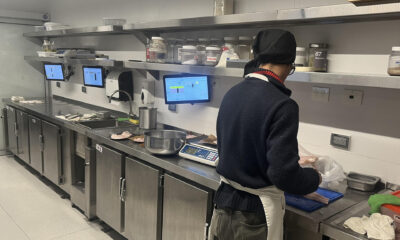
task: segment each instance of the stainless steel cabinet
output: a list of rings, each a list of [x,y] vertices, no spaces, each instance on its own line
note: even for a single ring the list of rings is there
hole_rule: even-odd
[[[17,128],[16,113],[16,109],[12,107],[8,106],[6,107],[7,115],[7,130],[8,134],[7,138],[8,142],[8,150],[12,153],[16,155],[18,154]]]
[[[162,191],[160,171],[128,157],[126,161],[125,177],[126,181],[125,215],[125,235],[128,239],[143,240],[161,240],[161,225],[162,203]]]
[[[164,187],[163,212],[163,225],[162,240],[169,240],[185,239],[196,240],[206,240],[207,226],[210,219],[212,203],[211,198],[211,193],[196,187],[167,174],[165,174]]]
[[[57,126],[53,124],[49,123],[45,121],[42,121],[42,132],[43,138],[42,136],[43,152],[43,175],[48,179],[57,185],[62,183],[62,172],[61,149],[61,129]]]
[[[120,153],[102,145],[96,145],[96,160],[96,213],[99,218],[110,226],[116,231],[123,232],[124,228],[124,208],[123,197],[121,191],[123,184],[125,168],[124,161],[124,156]]]
[[[42,154],[43,148],[42,126],[42,121],[39,119],[33,116],[29,116],[29,136],[30,150],[31,166],[37,171],[42,174],[43,172],[43,158]]]
[[[22,111],[18,110],[16,110],[17,129],[18,157],[28,164],[30,164],[29,143],[29,123],[28,114]]]

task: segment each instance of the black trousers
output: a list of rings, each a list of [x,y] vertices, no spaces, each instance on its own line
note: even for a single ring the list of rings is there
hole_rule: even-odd
[[[265,218],[260,216],[255,213],[236,211],[225,209],[214,209],[214,211],[210,225],[209,240],[267,240],[268,227]]]

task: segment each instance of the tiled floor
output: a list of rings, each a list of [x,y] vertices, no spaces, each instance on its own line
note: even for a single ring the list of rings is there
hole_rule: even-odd
[[[101,226],[96,222],[88,222],[82,213],[71,207],[71,202],[67,199],[61,199],[58,194],[34,175],[29,172],[23,165],[15,161],[13,157],[0,156],[0,240],[112,240],[112,238],[101,230]]]

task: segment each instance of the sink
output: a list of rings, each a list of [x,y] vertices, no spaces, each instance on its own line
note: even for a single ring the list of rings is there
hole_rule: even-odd
[[[117,127],[116,124],[116,120],[112,119],[108,120],[104,120],[92,121],[79,122],[78,124],[90,129],[110,128],[114,128]],[[128,122],[118,122],[118,126],[121,127],[132,126],[134,125]]]

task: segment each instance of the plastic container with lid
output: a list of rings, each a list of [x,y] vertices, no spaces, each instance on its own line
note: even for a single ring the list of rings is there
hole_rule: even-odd
[[[181,52],[182,56],[181,55],[182,63],[182,64],[187,65],[196,65],[197,63],[197,50],[196,46],[190,45],[184,45],[182,48]]]
[[[174,48],[174,63],[179,64],[181,63],[181,52],[184,42],[184,40],[182,39],[176,39],[175,45]]]
[[[165,63],[166,59],[167,50],[166,45],[163,38],[161,37],[152,37],[152,39],[150,43],[149,52],[150,58],[150,62],[163,63]]]
[[[222,51],[228,50],[232,50],[237,53],[238,47],[238,41],[237,37],[224,37],[224,46],[222,47]]]
[[[297,47],[296,49],[296,53],[295,66],[302,66],[300,67],[306,66],[306,49],[303,47]]]
[[[213,46],[209,46],[207,47],[206,48],[206,58],[205,65],[211,66],[215,66],[219,62],[221,55],[221,49],[222,48]]]
[[[392,52],[389,58],[388,74],[394,76],[400,76],[400,46],[394,46],[396,47],[392,47]]]
[[[252,38],[248,36],[239,36],[238,47],[238,54],[241,60],[242,59],[251,59],[251,55],[252,45],[251,47]]]
[[[198,40],[197,47],[196,45],[197,50],[198,64],[200,65],[204,65],[206,60],[206,48],[209,43],[208,39],[206,38],[199,38]]]
[[[318,72],[327,72],[328,62],[327,56],[328,50],[328,44],[322,43],[312,43],[308,46],[310,47],[309,52],[309,66],[313,68],[313,71]]]
[[[167,39],[167,53],[166,62],[169,63],[174,63],[174,50],[176,42],[176,39],[172,38],[168,38],[170,39]]]

